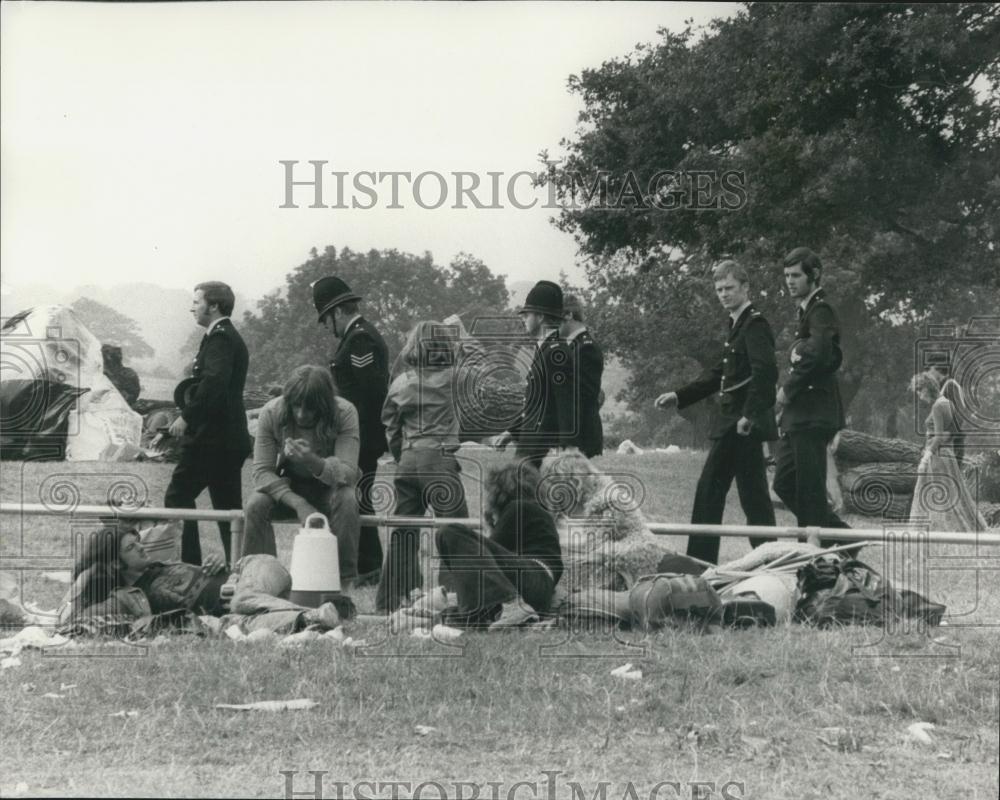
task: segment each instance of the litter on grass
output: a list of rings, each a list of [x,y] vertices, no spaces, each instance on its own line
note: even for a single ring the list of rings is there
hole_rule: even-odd
[[[935,744],[935,740],[929,731],[936,729],[934,723],[926,722],[916,722],[907,727],[907,733],[912,740],[924,745],[931,746]]]
[[[320,704],[312,699],[296,699],[294,700],[276,700],[260,701],[244,704],[230,704],[220,703],[215,705],[215,709],[222,709],[244,711],[257,711],[274,712],[290,710],[308,710]]]
[[[637,681],[642,679],[642,673],[640,669],[633,667],[632,663],[630,662],[611,671],[612,676],[625,680]]]

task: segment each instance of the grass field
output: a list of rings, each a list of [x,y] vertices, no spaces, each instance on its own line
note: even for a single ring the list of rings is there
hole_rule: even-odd
[[[796,626],[705,635],[668,631],[644,638],[588,632],[465,634],[454,651],[431,642],[388,638],[382,624],[354,624],[348,633],[373,645],[364,656],[323,641],[292,651],[273,646],[181,637],[152,648],[83,647],[71,657],[23,651],[21,666],[0,672],[0,795],[285,796],[286,788],[312,795],[318,770],[324,797],[368,797],[559,798],[897,798],[930,797],[995,798],[998,794],[999,591],[998,556],[971,558],[958,547],[933,547],[923,591],[949,607],[948,626],[929,632],[849,628],[823,632]],[[67,500],[72,485],[83,502],[101,503],[115,484],[131,483],[154,504],[161,502],[171,466],[155,464],[4,464],[0,491],[3,501]],[[643,491],[643,508],[652,520],[685,521],[702,456],[682,455],[606,456],[598,463]],[[65,554],[70,527],[64,519],[4,517],[0,531],[0,556]],[[249,714],[215,709],[214,704],[311,697],[320,704],[312,710]],[[66,587],[37,573],[25,573],[24,594],[44,608],[54,608]],[[861,556],[876,569],[913,576],[919,558],[872,547]],[[462,449],[471,513],[481,507],[476,472],[498,456]],[[932,745],[913,742],[906,729],[915,722],[934,723]],[[609,673],[628,660],[643,669],[641,681],[622,681]],[[279,527],[279,554],[287,563],[294,527]],[[723,560],[747,551],[745,539],[723,541]],[[725,521],[743,522],[733,491]],[[206,549],[220,549],[213,528],[202,525]],[[371,608],[372,590],[361,590],[355,598],[362,611]],[[853,518],[851,523],[877,528],[875,520]],[[779,510],[779,525],[792,519]]]

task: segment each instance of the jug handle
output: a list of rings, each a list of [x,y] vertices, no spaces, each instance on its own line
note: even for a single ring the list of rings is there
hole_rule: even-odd
[[[308,529],[316,529],[329,530],[329,526],[326,517],[322,513],[314,512],[307,517],[303,526]],[[321,522],[321,525],[312,525],[316,521]]]

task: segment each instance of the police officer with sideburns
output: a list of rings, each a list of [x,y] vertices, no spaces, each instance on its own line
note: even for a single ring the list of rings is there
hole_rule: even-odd
[[[776,470],[773,484],[775,492],[796,516],[798,527],[815,526],[833,528],[850,528],[830,509],[826,489],[828,443],[846,423],[836,374],[843,360],[840,344],[839,321],[821,286],[822,265],[818,256],[807,247],[798,247],[788,253],[783,262],[785,282],[790,295],[796,302],[797,323],[795,341],[790,351],[787,378],[776,396],[781,436],[775,452]],[[822,541],[823,546],[829,546],[834,542]]]
[[[762,442],[777,439],[773,410],[777,372],[774,337],[767,321],[749,300],[749,281],[747,271],[735,261],[727,260],[716,266],[713,272],[716,293],[723,307],[729,312],[728,331],[722,360],[694,381],[676,391],[660,394],[655,403],[656,407],[682,409],[710,395],[716,395],[718,406],[711,419],[710,435],[712,445],[698,482],[691,520],[693,524],[721,524],[727,495],[735,476],[741,505],[749,525],[775,526],[775,516],[768,488]],[[687,555],[717,564],[721,537],[708,535],[689,536]],[[756,547],[773,539],[750,537],[751,546]]]
[[[378,330],[359,313],[360,296],[352,292],[346,282],[335,276],[326,276],[311,284],[314,304],[320,321],[340,342],[330,366],[340,395],[355,406],[359,417],[360,443],[358,466],[360,474],[357,495],[359,513],[366,516],[373,513],[371,494],[379,457],[389,449],[381,416],[389,384],[388,348]],[[376,526],[362,526],[358,550],[358,585],[378,582],[382,563],[383,553]]]
[[[493,443],[499,450],[512,440],[516,443],[515,458],[538,469],[549,449],[574,445],[572,439],[579,429],[579,416],[576,401],[571,357],[566,343],[558,336],[563,314],[563,292],[558,284],[544,280],[536,283],[527,296],[524,304],[518,311],[527,334],[537,341],[528,374],[524,403],[518,419],[513,427],[494,438]]]

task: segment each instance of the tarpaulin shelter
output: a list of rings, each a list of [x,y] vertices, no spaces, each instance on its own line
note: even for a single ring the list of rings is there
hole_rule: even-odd
[[[0,456],[4,459],[39,460],[102,460],[128,449],[136,450],[140,442],[142,417],[134,412],[104,373],[101,344],[68,307],[55,305],[33,308],[19,313],[7,320],[0,331]]]

